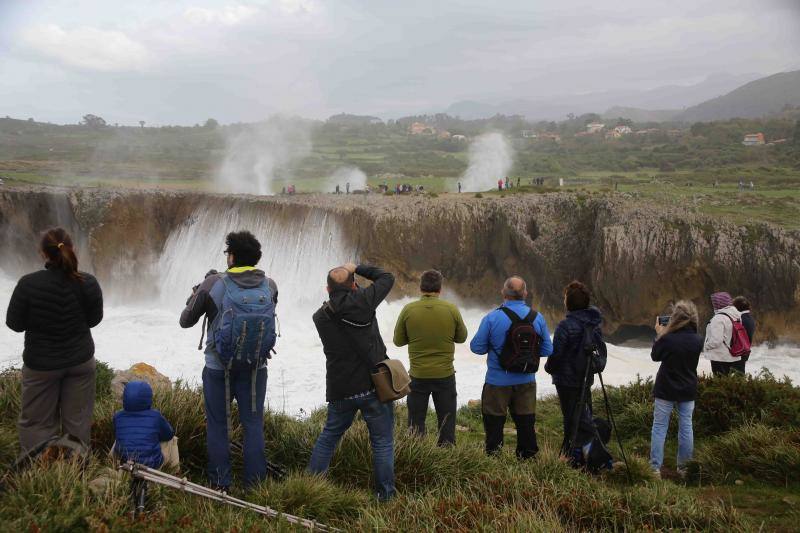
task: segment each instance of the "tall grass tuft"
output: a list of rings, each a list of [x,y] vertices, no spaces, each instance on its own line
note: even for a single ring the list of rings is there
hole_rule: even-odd
[[[760,424],[746,424],[725,434],[705,442],[698,450],[693,461],[688,468],[693,478],[702,482],[729,483],[742,477],[781,486],[800,484],[800,429],[783,430]]]

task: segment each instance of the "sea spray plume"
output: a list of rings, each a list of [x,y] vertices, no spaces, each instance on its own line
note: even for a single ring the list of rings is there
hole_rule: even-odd
[[[217,189],[222,192],[245,193],[266,195],[274,193],[273,181],[279,173],[282,177],[286,177],[291,163],[309,155],[311,151],[310,124],[298,118],[272,117],[266,121],[254,124],[234,125],[225,128],[226,151],[225,156],[215,180]]]
[[[362,170],[356,167],[348,166],[337,168],[325,182],[326,192],[334,190],[337,184],[344,193],[346,184],[349,183],[351,192],[357,190],[365,190],[367,183],[367,176]]]
[[[493,132],[480,135],[469,145],[469,165],[462,177],[463,186],[465,191],[484,191],[495,187],[497,180],[506,176],[513,164],[513,149],[501,133]]]

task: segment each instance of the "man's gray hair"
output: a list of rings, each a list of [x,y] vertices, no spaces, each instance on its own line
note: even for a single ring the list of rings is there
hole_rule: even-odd
[[[505,299],[514,300],[524,300],[527,289],[524,279],[518,276],[512,276],[505,281],[502,293]]]

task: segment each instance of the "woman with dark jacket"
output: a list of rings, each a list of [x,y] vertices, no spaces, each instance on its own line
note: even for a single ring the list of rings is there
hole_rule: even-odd
[[[6,323],[12,330],[25,333],[25,345],[23,355],[21,411],[18,423],[20,445],[23,454],[52,437],[70,434],[89,446],[95,391],[95,372],[94,345],[90,329],[103,319],[103,305],[101,289],[93,275],[78,271],[78,263],[69,234],[63,228],[55,228],[43,233],[40,249],[46,268],[22,277],[13,291],[7,311]]]
[[[593,383],[593,374],[604,369],[607,357],[607,353],[601,329],[602,315],[596,307],[590,305],[590,290],[580,281],[573,281],[564,288],[564,302],[567,312],[565,319],[561,321],[555,329],[553,343],[553,352],[547,359],[545,371],[551,374],[558,395],[563,418],[563,431],[562,454],[573,459],[573,463],[581,464],[584,449],[591,441],[595,433],[592,417],[590,388]],[[593,358],[594,368],[589,371],[588,381],[584,390],[584,404],[578,407],[581,395],[588,357],[585,349],[589,343],[597,347],[597,351]],[[570,442],[575,433],[574,442]]]
[[[697,368],[700,355],[703,349],[704,339],[697,333],[698,323],[698,314],[696,306],[690,301],[680,301],[675,304],[668,324],[664,327],[656,321],[657,338],[652,348],[651,355],[652,360],[661,363],[656,378],[653,391],[655,407],[651,438],[650,465],[655,475],[660,478],[660,471],[663,461],[664,445],[673,408],[678,407],[678,444],[677,465],[679,474],[685,475],[684,464],[693,457],[693,435],[692,418],[697,392]]]

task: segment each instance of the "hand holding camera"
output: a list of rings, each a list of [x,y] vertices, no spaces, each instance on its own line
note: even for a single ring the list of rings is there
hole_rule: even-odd
[[[657,317],[656,322],[654,327],[658,335],[662,335],[666,329],[672,316],[669,315],[661,315]]]

